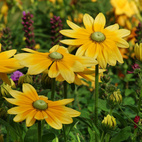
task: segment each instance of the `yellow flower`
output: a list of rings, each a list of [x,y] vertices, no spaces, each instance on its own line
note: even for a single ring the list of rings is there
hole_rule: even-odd
[[[77,51],[76,55],[84,55],[90,57],[92,57],[98,60],[99,64],[102,68],[106,68],[107,63],[113,66],[116,64],[116,61],[123,63],[123,59],[119,50],[118,47],[124,48],[128,48],[129,46],[129,44],[122,38],[129,35],[130,33],[130,31],[125,29],[119,29],[119,25],[117,24],[112,25],[105,28],[104,27],[106,23],[106,20],[103,14],[101,13],[99,13],[95,19],[95,21],[90,15],[86,14],[85,14],[83,18],[83,22],[85,26],[85,28],[82,28],[78,26],[70,21],[67,21],[67,24],[74,30],[63,30],[59,31],[64,35],[73,38],[78,38],[76,39],[71,39],[61,40],[61,44],[62,43],[69,45],[76,45],[80,46],[78,50]]]
[[[49,50],[49,54],[48,52],[44,53],[42,53],[26,48],[22,50],[30,52],[32,53],[24,53],[18,54],[14,57],[16,58],[19,59],[21,64],[27,67],[29,67],[28,72],[28,74],[33,75],[39,74],[42,73],[48,73],[48,76],[51,78],[56,78],[60,73],[64,79],[69,83],[73,83],[75,78],[74,72],[79,72],[83,71],[86,66],[91,66],[98,63],[98,62],[91,58],[82,57],[73,55],[68,52],[67,48],[63,47],[64,46],[55,45]]]
[[[7,76],[8,73],[11,73],[17,70],[18,69],[22,68],[23,66],[20,65],[18,60],[14,58],[10,58],[16,53],[16,51],[14,48],[13,50],[5,51],[0,53],[0,78],[5,82],[10,85],[11,85],[9,78]]]
[[[36,49],[40,49],[40,44],[36,44],[34,48]]]
[[[131,17],[138,12],[137,6],[136,5],[134,1],[124,0],[111,0],[111,3],[112,5],[115,9],[115,14],[118,15],[124,14],[128,16],[129,17]]]
[[[27,83],[23,84],[23,92],[18,91],[14,90],[10,90],[9,94],[10,93],[14,98],[5,98],[6,100],[12,104],[17,105],[17,106],[10,109],[8,111],[9,114],[17,114],[14,118],[13,120],[16,122],[20,122],[26,119],[26,126],[28,127],[32,126],[35,122],[37,120],[41,120],[45,119],[46,122],[52,127],[56,129],[60,129],[62,128],[62,124],[69,124],[73,122],[73,121],[72,117],[76,117],[80,115],[80,112],[77,111],[67,107],[65,107],[65,105],[73,101],[75,99],[65,99],[57,101],[52,101],[48,100],[48,98],[44,96],[38,96],[38,95],[35,89],[29,84],[25,84]]]
[[[138,60],[142,61],[142,43],[139,44],[141,45],[136,44],[134,50],[136,57]]]

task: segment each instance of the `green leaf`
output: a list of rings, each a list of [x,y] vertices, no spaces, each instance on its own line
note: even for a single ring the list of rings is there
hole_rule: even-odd
[[[88,130],[90,137],[90,142],[95,142],[95,131],[92,131],[88,126]]]
[[[24,141],[25,142],[37,142],[38,137],[37,136],[37,126],[35,123],[34,125],[30,127],[25,136]]]
[[[125,89],[125,96],[129,96],[130,94],[134,93],[134,90],[130,89]]]
[[[134,99],[131,97],[125,97],[123,101],[124,103],[124,105],[134,105],[135,103]]]
[[[54,139],[56,138],[54,137],[56,137],[54,133],[46,133],[48,134],[44,134],[42,138],[42,141],[44,142],[48,141],[46,142],[51,141]]]
[[[128,140],[129,136],[130,138],[131,133],[131,129],[128,125],[128,127],[126,127],[118,132],[111,140],[110,142],[120,142]]]
[[[106,100],[99,99],[98,102],[98,108],[100,108],[100,109],[108,112],[109,110],[107,106],[107,104]]]

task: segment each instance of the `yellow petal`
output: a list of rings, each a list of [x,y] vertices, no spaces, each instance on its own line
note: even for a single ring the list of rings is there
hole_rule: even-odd
[[[76,75],[75,74],[75,79],[74,83],[77,85],[82,85],[82,83],[78,76]]]
[[[67,23],[73,30],[77,30],[81,28],[72,22],[68,20],[67,19]]]
[[[65,36],[72,38],[76,38],[87,39],[89,40],[89,35],[91,34],[86,32],[85,34],[83,33],[72,30],[62,30],[59,32]]]
[[[56,82],[57,81],[61,82],[65,80],[60,73],[56,78]]]
[[[48,111],[47,110],[48,118],[45,119],[48,124],[52,127],[56,129],[62,129],[62,124],[59,119],[56,118],[53,113],[52,113]]]
[[[52,61],[47,59],[48,60],[44,60],[37,64],[35,62],[35,65],[30,66],[28,70],[27,74],[34,75],[39,74],[43,72],[47,69],[49,69],[47,68],[51,65]]]
[[[69,124],[73,122],[73,119],[68,115],[64,114],[64,110],[63,112],[61,111],[55,110],[57,109],[49,108],[48,111],[49,113],[49,111],[54,114],[55,117],[59,120],[61,120],[59,121],[63,124]]]
[[[74,39],[73,40],[67,39],[65,39],[67,40],[61,40],[60,42],[64,44],[71,45],[79,45],[83,44],[89,40]]]
[[[31,85],[27,83],[25,83],[23,84],[23,88],[22,88],[24,93],[26,96],[27,97],[31,99],[33,101],[35,101],[39,99],[38,95],[34,87]]]
[[[61,46],[58,45],[56,45],[52,47],[49,51],[49,52],[53,52],[57,51],[57,49]]]
[[[59,71],[57,66],[57,62],[55,61],[51,66],[48,72],[48,74],[50,78],[54,78],[58,76],[59,75]]]
[[[123,48],[128,48],[129,47],[129,43],[125,40],[120,38],[117,42],[118,43],[116,43],[118,47]]]
[[[42,111],[38,110],[35,115],[34,118],[38,120],[43,120],[44,118]]]
[[[18,114],[15,116],[13,120],[16,122],[20,122],[27,118],[28,114],[32,111],[30,110],[27,111],[23,113],[19,114]]]
[[[64,100],[54,101],[53,103],[53,100],[50,104],[49,102],[48,105],[49,108],[52,107],[64,105],[71,103],[71,102],[75,100],[73,99],[62,99]]]
[[[126,29],[120,29],[116,31],[115,31],[118,36],[122,38],[127,36],[130,35],[130,31]]]
[[[7,59],[13,56],[16,52],[16,50],[15,49],[11,49],[13,50],[5,51],[0,53],[0,60]]]
[[[91,43],[92,45],[92,41],[88,40],[89,41],[83,44],[83,45],[79,47],[76,53],[77,56],[83,56],[88,48],[88,45],[89,47]]]
[[[113,24],[115,25],[111,25],[105,28],[106,29],[110,31],[115,31],[119,29],[119,25],[117,24]]]
[[[70,67],[66,64],[63,63],[65,62],[57,62],[58,70],[59,68],[60,73],[65,80],[69,83],[73,83],[75,78],[74,74],[71,68],[72,67]]]
[[[25,107],[14,107],[8,110],[8,113],[11,114],[17,114],[22,113],[26,111],[31,110],[31,112],[34,108],[31,106],[32,107],[27,106]]]
[[[102,14],[104,13],[99,13],[96,17],[94,21],[94,31],[97,32],[97,31],[101,32],[103,30],[106,23],[106,20],[104,15]]]
[[[26,121],[26,126],[29,127],[33,125],[35,123],[36,119],[34,118],[32,118],[31,121],[27,122]]]
[[[83,22],[85,26],[85,28],[91,32],[93,32],[93,24],[94,20],[89,14],[85,14],[83,17]]]

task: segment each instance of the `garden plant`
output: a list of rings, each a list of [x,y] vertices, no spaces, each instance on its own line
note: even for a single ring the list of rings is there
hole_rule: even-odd
[[[142,142],[142,0],[0,0],[0,142]]]

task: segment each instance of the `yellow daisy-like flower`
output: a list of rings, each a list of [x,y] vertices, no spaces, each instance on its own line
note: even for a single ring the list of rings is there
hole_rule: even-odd
[[[9,78],[8,79],[7,74],[11,73],[17,70],[18,69],[22,68],[23,66],[20,65],[18,60],[14,58],[10,58],[16,53],[16,51],[14,48],[13,50],[5,51],[0,53],[0,78],[5,82],[10,85],[11,85]],[[1,49],[1,44],[0,47]]]
[[[85,58],[87,57],[74,56],[76,55],[69,54],[68,50],[64,47],[62,46],[56,45],[50,49],[49,52],[45,53],[42,53],[26,48],[22,50],[30,52],[32,53],[23,53],[15,55],[15,59],[16,58],[21,61],[19,62],[23,65],[27,67],[29,67],[28,72],[28,74],[33,75],[39,74],[42,73],[48,73],[48,76],[51,78],[56,78],[59,74],[69,83],[73,83],[75,79],[74,71],[75,72],[81,72],[83,71],[85,67],[91,66],[98,63],[97,62],[97,61],[89,57]]]
[[[122,38],[128,36],[130,33],[130,31],[125,29],[119,29],[119,25],[117,24],[112,25],[105,28],[104,27],[106,23],[106,20],[103,14],[101,13],[99,13],[95,19],[95,21],[90,15],[86,14],[85,14],[83,18],[83,22],[85,26],[85,28],[82,28],[78,26],[70,21],[67,21],[67,24],[74,30],[63,30],[59,31],[64,35],[73,38],[78,38],[76,39],[71,39],[61,40],[61,44],[62,43],[69,45],[76,45],[80,46],[77,51],[76,55],[84,55],[90,57],[92,57],[98,60],[99,64],[102,68],[106,68],[107,63],[113,66],[116,64],[116,61],[123,63],[123,59],[119,50],[118,47],[124,48],[128,48],[129,46],[129,44]]]
[[[138,13],[138,9],[134,1],[130,0],[132,1],[126,0],[112,0],[110,1],[112,5],[115,9],[115,13],[116,15],[120,15],[124,14],[128,16],[128,17],[132,17],[134,14]]]
[[[46,122],[52,127],[56,129],[60,129],[62,128],[62,124],[69,124],[73,122],[73,121],[72,117],[76,117],[80,115],[80,112],[77,111],[73,109],[66,107],[65,105],[73,101],[75,99],[65,99],[57,101],[52,101],[48,100],[48,98],[44,96],[38,96],[38,95],[35,89],[29,84],[25,84],[27,83],[23,84],[23,92],[18,91],[14,90],[11,89],[9,92],[14,98],[5,98],[6,100],[12,104],[17,105],[17,106],[10,109],[8,111],[9,114],[17,114],[14,118],[13,120],[16,122],[20,122],[26,119],[26,126],[28,127],[32,126],[35,122],[37,120],[41,120],[45,119]]]
[[[141,61],[142,61],[142,43],[138,44],[140,45],[136,44],[134,50],[134,51],[137,59]]]

